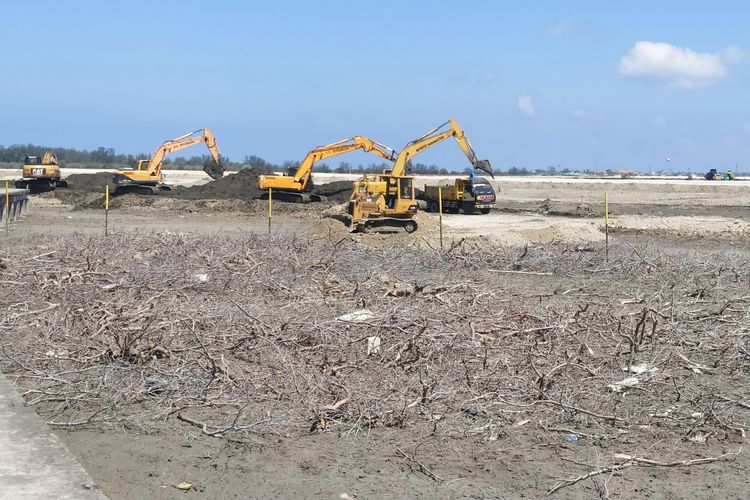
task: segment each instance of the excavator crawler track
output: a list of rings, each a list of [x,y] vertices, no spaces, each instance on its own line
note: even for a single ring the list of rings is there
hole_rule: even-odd
[[[299,203],[306,204],[312,202],[316,202],[325,201],[325,197],[304,192],[296,192],[290,191],[272,190],[272,197],[273,201],[280,201],[292,203]],[[259,198],[264,200],[268,200],[268,191],[266,191],[261,194]]]
[[[33,194],[51,191],[58,187],[63,188],[67,188],[69,184],[65,181],[60,181],[45,179],[21,179],[14,182],[15,188],[22,189],[28,189]]]
[[[126,194],[132,194],[148,196],[156,195],[163,191],[168,191],[172,189],[171,186],[164,185],[150,186],[152,185],[130,184],[119,184],[113,192],[113,196],[118,196]]]
[[[418,225],[416,221],[412,219],[408,219],[389,217],[379,217],[381,218],[365,219],[361,220],[352,229],[353,232],[369,233],[381,229],[386,229],[395,230],[402,229],[408,233],[413,233],[418,229]]]

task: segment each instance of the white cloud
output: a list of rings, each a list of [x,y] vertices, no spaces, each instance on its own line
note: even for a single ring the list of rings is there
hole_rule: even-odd
[[[663,128],[666,124],[666,118],[662,115],[661,114],[657,114],[652,120],[651,125],[654,127],[659,128]]]
[[[559,22],[553,25],[548,28],[547,32],[552,35],[562,35],[567,33],[571,31],[572,27],[572,22],[569,18]]]
[[[523,114],[527,116],[532,116],[536,113],[533,104],[531,96],[522,96],[518,98],[517,103],[518,110]]]
[[[581,109],[575,109],[570,113],[576,118],[584,118],[586,115],[585,111]]]
[[[728,69],[724,61],[737,60],[739,48],[733,48],[727,49],[728,59],[724,54],[706,53],[696,52],[688,48],[680,47],[669,44],[646,41],[638,41],[620,61],[618,67],[619,72],[622,76],[651,79],[665,82],[671,86],[687,89],[692,89],[712,85],[727,76]]]
[[[736,46],[733,45],[726,48],[722,53],[722,58],[726,63],[730,64],[734,64],[750,62],[750,51],[743,50]]]

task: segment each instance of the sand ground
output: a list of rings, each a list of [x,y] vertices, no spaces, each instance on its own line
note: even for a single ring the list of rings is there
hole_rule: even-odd
[[[115,431],[92,429],[58,432],[91,475],[111,498],[264,498],[492,498],[543,497],[554,477],[544,464],[559,459],[560,450],[597,462],[601,449],[585,440],[573,444],[560,439],[559,448],[548,448],[524,428],[512,429],[501,443],[443,442],[394,430],[353,438],[332,434],[315,434],[256,449],[236,446],[173,423],[152,435],[122,429]],[[464,239],[510,246],[561,244],[582,249],[605,240],[603,199],[606,191],[610,201],[609,236],[612,243],[636,244],[645,241],[665,251],[680,249],[750,252],[750,185],[742,181],[719,182],[654,179],[499,178],[494,181],[500,208],[487,215],[443,215],[444,242],[449,245]],[[249,210],[226,204],[194,206],[182,201],[110,210],[109,232],[165,232],[242,237],[269,230],[262,206]],[[718,490],[724,498],[742,498],[748,490],[748,460],[743,456],[725,466],[674,470],[654,469],[633,471],[626,479],[615,477],[613,483],[627,483],[622,498],[707,498]],[[34,196],[27,215],[0,236],[0,249],[12,256],[29,252],[17,245],[20,235],[103,234],[105,213],[99,209],[76,209],[51,197]],[[344,228],[326,222],[315,208],[300,212],[279,204],[272,225],[272,232],[313,238],[328,230],[343,238],[348,234]],[[439,245],[438,214],[420,214],[420,231],[411,236],[382,234],[360,235],[356,242],[379,247],[397,242],[417,242],[436,249]],[[515,293],[541,293],[590,285],[560,275],[548,287],[544,279],[527,283],[520,279],[508,289]],[[736,449],[697,448],[689,442],[674,450],[653,442],[651,452],[662,456],[715,455]],[[172,183],[187,186],[209,181],[202,172],[165,172]],[[430,478],[418,465],[394,454],[394,449],[414,450],[413,457],[423,457],[425,467],[441,475],[441,482]],[[594,489],[571,488],[558,493],[559,498],[594,498]],[[353,180],[356,176],[318,174],[316,181]],[[183,480],[196,485],[187,494],[174,487]],[[439,179],[419,177],[416,185],[443,182]]]

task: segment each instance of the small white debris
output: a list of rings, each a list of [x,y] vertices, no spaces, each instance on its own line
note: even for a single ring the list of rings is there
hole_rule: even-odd
[[[620,392],[625,388],[636,386],[640,383],[638,378],[634,377],[628,377],[620,381],[607,386],[611,391],[616,392]]]
[[[113,283],[112,284],[108,284],[100,286],[101,289],[107,291],[109,291],[115,289],[118,285]]]
[[[636,374],[640,374],[655,371],[659,369],[650,367],[647,363],[641,363],[639,364],[635,364],[623,369],[623,371],[628,371]]]
[[[69,353],[69,351],[63,349],[61,350],[52,350],[45,352],[45,356],[49,358],[58,359],[67,356]]]
[[[369,310],[365,309],[361,309],[351,313],[345,314],[336,318],[338,321],[347,322],[358,323],[365,322],[369,320],[374,318],[376,316]]]
[[[373,354],[377,354],[380,352],[381,342],[381,338],[377,336],[367,337],[367,355],[369,356]]]
[[[191,489],[193,485],[191,483],[184,481],[175,486],[177,487],[176,488],[183,491],[187,491]]]
[[[706,442],[708,436],[706,434],[699,432],[697,432],[688,438],[689,440],[690,441],[695,443],[702,444]]]
[[[195,273],[192,275],[192,279],[196,282],[200,283],[204,283],[209,281],[209,275],[206,273]]]
[[[513,424],[513,427],[521,427],[525,425],[530,422],[530,419],[526,419],[522,420]]]

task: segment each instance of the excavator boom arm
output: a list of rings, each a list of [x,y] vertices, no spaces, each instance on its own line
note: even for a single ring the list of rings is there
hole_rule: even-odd
[[[366,152],[370,152],[392,162],[395,157],[395,151],[384,145],[363,136],[355,136],[350,139],[341,140],[334,143],[318,147],[310,151],[300,165],[294,175],[294,180],[305,186],[308,181],[315,163],[321,160],[353,151],[361,149]]]
[[[459,146],[475,168],[485,171],[494,178],[489,160],[478,160],[469,141],[464,132],[455,120],[452,119],[422,136],[412,141],[403,148],[395,162],[391,175],[396,176],[402,176],[405,174],[408,161],[414,156],[437,144],[450,137],[454,137]],[[449,129],[442,132],[439,131],[449,124]]]
[[[169,154],[192,146],[196,144],[205,143],[214,161],[219,165],[221,164],[221,155],[214,136],[209,129],[205,128],[197,131],[185,134],[175,139],[166,141],[155,150],[148,164],[148,171],[157,176],[160,175],[163,160]]]

